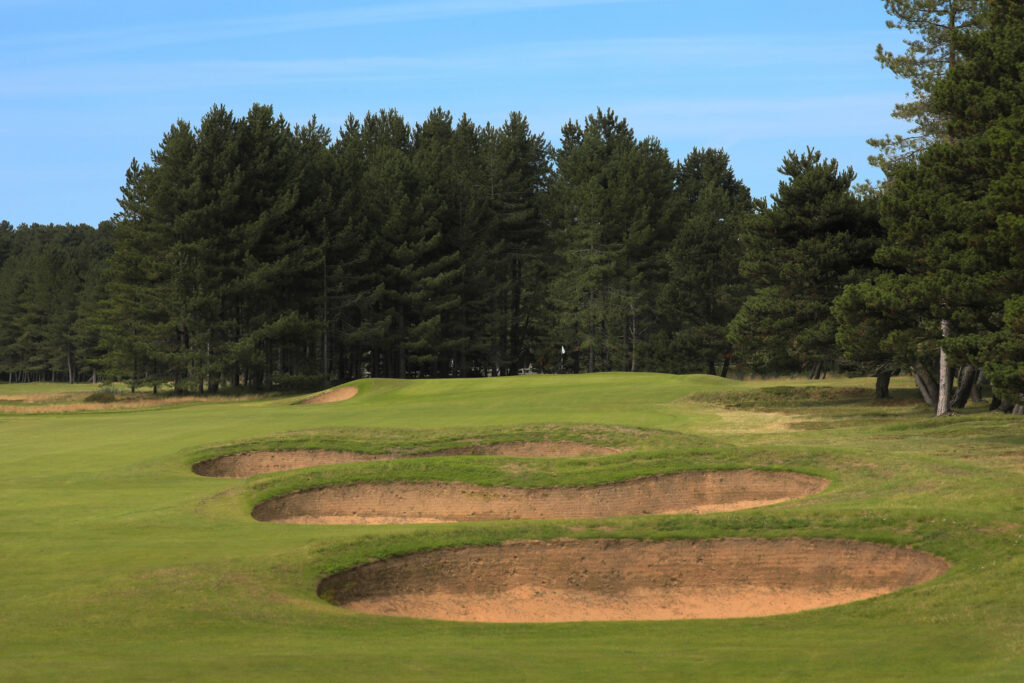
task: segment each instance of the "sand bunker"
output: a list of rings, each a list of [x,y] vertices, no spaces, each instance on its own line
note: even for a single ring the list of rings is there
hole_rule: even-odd
[[[488,487],[456,482],[410,482],[360,483],[300,491],[264,502],[254,508],[252,515],[256,520],[305,524],[379,524],[532,519],[572,519],[654,514],[701,513],[736,510],[771,504],[819,492],[827,486],[827,480],[800,473],[753,470],[694,471],[648,477],[587,487],[528,488]]]
[[[767,616],[841,604],[892,592],[939,577],[949,567],[944,560],[923,552],[877,544],[840,540],[787,539],[728,539],[649,542],[626,539],[596,539],[547,542],[519,541],[493,546],[448,549],[416,554],[363,565],[322,580],[317,593],[332,604],[367,613],[460,621],[491,622],[549,622],[607,620],[657,620]]]
[[[351,451],[318,450],[248,451],[199,462],[192,466],[193,472],[202,476],[236,478],[313,466],[405,458],[459,455],[486,455],[524,457],[570,457],[616,453],[617,449],[566,441],[558,442],[511,442],[495,444],[469,446],[438,451],[415,453],[391,453],[375,454]]]
[[[358,387],[350,386],[345,386],[330,390],[316,395],[299,403],[302,405],[319,404],[344,401],[353,398],[358,392]]]

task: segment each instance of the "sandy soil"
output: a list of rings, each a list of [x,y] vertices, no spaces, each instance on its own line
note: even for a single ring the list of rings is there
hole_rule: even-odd
[[[353,398],[358,392],[358,387],[350,386],[344,386],[315,395],[310,398],[300,402],[301,405],[320,404],[344,401]]]
[[[237,478],[247,477],[259,474],[289,470],[312,466],[416,457],[459,455],[488,455],[522,457],[569,457],[610,454],[618,451],[612,448],[565,441],[561,442],[512,442],[496,444],[470,446],[446,450],[411,454],[407,453],[391,453],[377,454],[349,451],[315,450],[268,451],[247,451],[197,463],[192,468],[195,473],[203,476]]]
[[[938,577],[949,568],[945,560],[923,552],[877,544],[840,540],[787,539],[723,539],[650,542],[628,539],[602,539],[510,542],[502,545],[438,550],[370,563],[324,579],[317,592],[332,604],[367,613],[473,622],[548,622],[610,620],[657,620],[767,616],[841,604],[888,593]]]
[[[487,487],[457,482],[397,482],[342,485],[297,492],[261,503],[251,513],[256,520],[305,524],[373,524],[531,519],[573,519],[652,514],[701,513],[736,510],[772,504],[822,491],[827,485],[827,480],[805,474],[755,470],[695,471],[647,477],[595,486],[542,488]]]

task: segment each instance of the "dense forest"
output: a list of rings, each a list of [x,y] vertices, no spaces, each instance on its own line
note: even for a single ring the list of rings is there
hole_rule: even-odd
[[[0,224],[0,369],[10,381],[125,381],[134,389],[169,383],[184,392],[319,386],[360,377],[454,377],[540,372],[626,371],[804,373],[813,378],[838,370],[876,375],[881,397],[893,372],[911,373],[926,400],[943,415],[990,386],[995,407],[1020,412],[1024,387],[1024,195],[1024,9],[1012,2],[889,0],[894,25],[919,35],[900,56],[879,49],[878,61],[913,84],[915,100],[893,112],[913,124],[913,135],[874,141],[886,180],[876,186],[854,184],[854,172],[810,147],[781,159],[779,190],[768,199],[752,198],[722,149],[695,149],[675,163],[656,138],[638,139],[625,119],[606,109],[563,126],[557,147],[532,130],[525,116],[514,111],[501,126],[481,125],[438,108],[417,124],[390,109],[348,119],[336,135],[314,121],[291,124],[262,104],[241,116],[215,105],[197,125],[176,121],[146,162],[129,164],[116,215],[96,227]]]

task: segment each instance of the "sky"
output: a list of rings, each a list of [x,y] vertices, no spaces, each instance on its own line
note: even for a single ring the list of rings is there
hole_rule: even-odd
[[[525,113],[533,130],[557,146],[562,125],[606,108],[626,119],[639,137],[657,137],[673,159],[682,159],[695,147],[724,148],[736,172],[759,198],[777,192],[780,162],[787,151],[813,147],[857,172],[859,181],[881,177],[867,162],[867,138],[905,130],[889,113],[909,88],[873,60],[877,43],[900,52],[900,35],[887,28],[883,0],[395,0],[286,3],[257,0],[92,3],[58,0],[0,0],[0,218],[15,223],[99,223],[115,214],[125,171],[134,157],[144,162],[176,119],[198,123],[213,104],[223,104],[242,117],[254,103],[269,104],[294,125],[314,117],[336,133],[347,115],[394,108],[414,124],[436,107],[500,126],[511,110]]]

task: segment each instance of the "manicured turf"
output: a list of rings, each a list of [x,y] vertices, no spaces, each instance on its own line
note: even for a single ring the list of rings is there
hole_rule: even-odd
[[[737,382],[702,376],[602,374],[429,381],[364,380],[356,397],[343,403],[301,406],[292,398],[242,402],[185,404],[84,413],[0,415],[0,680],[334,679],[353,680],[728,679],[1022,679],[1024,666],[1024,421],[973,406],[956,418],[933,419],[903,382],[890,402],[871,401],[871,380]],[[314,595],[319,577],[367,559],[426,548],[513,539],[604,535],[646,538],[741,536],[841,537],[907,545],[943,556],[953,564],[948,574],[930,583],[864,602],[779,617],[714,621],[505,625],[451,623],[368,616],[332,607]],[[255,522],[248,514],[254,502],[281,492],[337,480],[433,479],[522,486],[593,483],[690,468],[754,466],[790,469],[828,477],[833,484],[820,495],[767,508],[702,516],[655,516],[564,522],[508,522],[370,527],[298,526]],[[353,463],[237,480],[198,477],[189,470],[194,461],[246,445],[428,450],[458,445],[462,440],[533,440],[541,436],[615,445],[620,454],[551,460],[466,456]],[[64,389],[2,385],[0,397]]]

